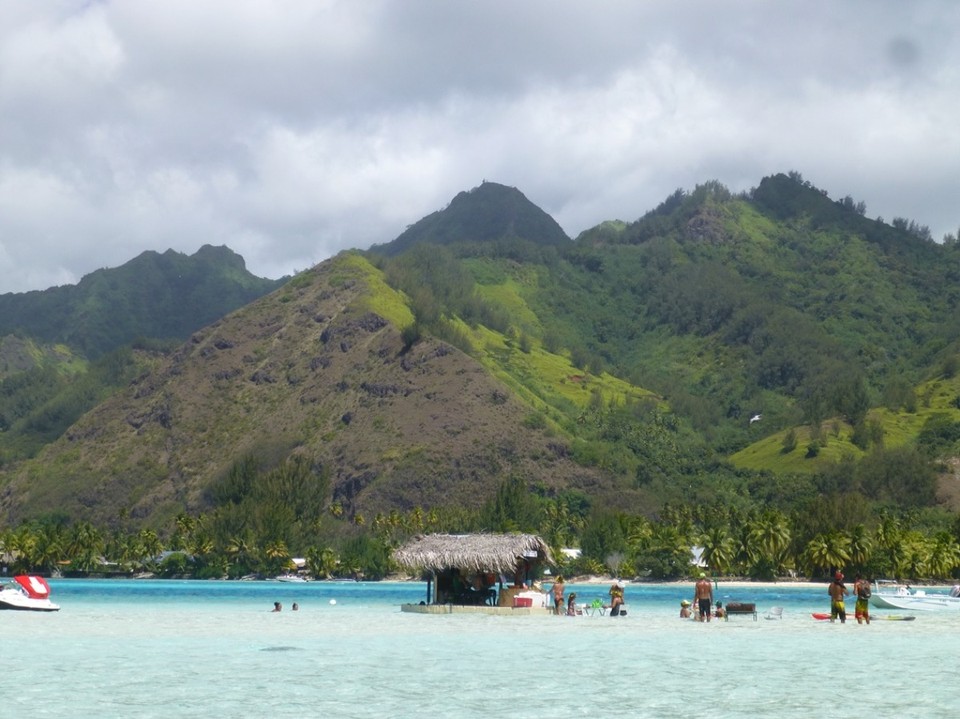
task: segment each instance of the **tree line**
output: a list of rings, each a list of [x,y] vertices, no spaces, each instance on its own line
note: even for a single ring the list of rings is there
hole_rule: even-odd
[[[713,574],[767,580],[787,576],[822,578],[839,569],[872,577],[893,577],[915,581],[946,581],[960,576],[960,515],[912,510],[877,509],[853,492],[819,495],[792,511],[763,507],[743,509],[725,504],[666,504],[652,517],[595,507],[587,496],[572,490],[553,496],[515,476],[505,479],[483,507],[394,510],[367,518],[359,513],[348,516],[339,502],[320,499],[326,488],[311,464],[297,459],[261,475],[243,462],[219,489],[228,500],[210,512],[196,516],[178,515],[165,531],[107,529],[52,516],[0,531],[0,555],[8,572],[62,573],[69,576],[154,574],[158,576],[208,578],[272,577],[295,568],[294,557],[305,559],[305,571],[317,579],[340,577],[382,579],[395,571],[390,558],[392,550],[416,534],[434,532],[528,532],[540,534],[552,546],[558,570],[568,576],[605,574],[635,578],[676,579],[692,575],[694,550]],[[276,513],[277,499],[312,484],[314,488],[282,513]],[[561,548],[580,548],[580,555],[570,559]],[[252,479],[262,486],[254,492],[241,486]]]

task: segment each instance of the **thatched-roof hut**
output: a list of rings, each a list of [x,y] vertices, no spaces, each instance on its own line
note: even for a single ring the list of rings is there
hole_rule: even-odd
[[[475,534],[465,535],[433,534],[416,538],[394,551],[393,558],[402,567],[413,570],[430,570],[437,571],[450,568],[476,572],[489,571],[512,575],[515,571],[519,560],[534,558],[540,563],[553,563],[548,545],[539,536],[527,534]]]
[[[540,565],[553,563],[549,547],[541,537],[528,534],[476,534],[466,535],[434,534],[415,538],[393,552],[393,559],[400,567],[413,571],[423,572],[428,578],[426,605],[470,605],[509,606],[514,591],[524,588]],[[436,590],[431,597],[431,587],[434,583]],[[499,584],[499,593],[495,588]]]

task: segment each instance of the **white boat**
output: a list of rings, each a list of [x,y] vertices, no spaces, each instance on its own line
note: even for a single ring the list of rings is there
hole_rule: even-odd
[[[45,612],[57,611],[61,608],[49,599],[50,588],[45,579],[34,575],[16,575],[12,584],[0,585],[0,610],[46,611]]]
[[[950,594],[928,593],[924,590],[916,590],[907,585],[891,580],[876,580],[873,587],[870,602],[872,606],[877,608],[913,611],[960,611],[960,596],[954,596]]]
[[[307,578],[296,574],[288,574],[277,575],[274,580],[282,582],[298,583],[307,582]]]

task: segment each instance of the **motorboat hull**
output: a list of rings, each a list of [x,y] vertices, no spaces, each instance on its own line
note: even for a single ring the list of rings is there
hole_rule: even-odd
[[[913,590],[890,580],[876,580],[870,599],[871,605],[876,608],[910,611],[960,611],[960,597],[944,594],[929,594],[922,590]]]
[[[52,602],[48,599],[36,599],[28,597],[16,590],[4,590],[0,592],[0,610],[31,611],[52,612],[59,611],[60,606]]]
[[[50,588],[46,580],[39,576],[31,575],[15,575],[13,584],[0,587],[0,610],[31,611],[51,612],[58,611],[60,607],[49,600]]]
[[[876,608],[891,609],[909,611],[960,611],[960,598],[952,597],[945,595],[890,595],[873,593],[870,600],[872,606]]]

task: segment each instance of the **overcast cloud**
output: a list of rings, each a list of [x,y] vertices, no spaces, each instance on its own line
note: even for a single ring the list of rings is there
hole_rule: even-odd
[[[251,271],[270,278],[308,268],[345,248],[364,248],[393,239],[409,225],[485,179],[517,187],[574,236],[605,219],[635,220],[671,193],[715,178],[736,192],[756,186],[764,175],[795,170],[831,195],[866,202],[868,217],[904,217],[929,226],[936,240],[960,227],[960,4],[950,0],[647,1],[467,0],[175,0],[153,1],[7,0],[0,2],[0,293],[75,282],[95,269],[120,265],[146,249],[194,252],[203,244],[227,245],[244,256]]]

